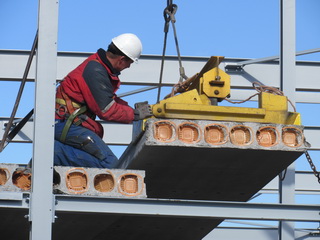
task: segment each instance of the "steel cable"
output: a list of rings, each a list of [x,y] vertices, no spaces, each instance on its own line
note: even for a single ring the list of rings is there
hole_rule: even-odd
[[[159,102],[160,98],[161,89],[163,74],[165,56],[167,41],[167,37],[169,29],[170,22],[171,22],[174,34],[175,43],[176,47],[179,65],[179,71],[180,77],[179,82],[181,83],[184,79],[188,79],[188,78],[185,73],[185,71],[182,65],[181,57],[180,52],[178,41],[177,33],[175,25],[176,20],[175,17],[178,7],[177,5],[172,3],[172,0],[167,0],[167,7],[164,9],[163,14],[165,20],[164,31],[165,35],[164,36],[164,42],[162,56],[161,68],[160,73],[159,86],[158,91],[157,102]]]

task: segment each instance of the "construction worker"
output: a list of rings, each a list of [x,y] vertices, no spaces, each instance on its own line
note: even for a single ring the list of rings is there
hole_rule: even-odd
[[[120,85],[120,81],[118,77],[121,71],[129,67],[134,62],[138,62],[142,50],[142,46],[141,42],[137,36],[130,33],[126,33],[113,38],[106,51],[101,48],[94,54],[90,56],[82,63],[65,77],[57,88],[56,98],[55,131],[55,142],[54,165],[67,166],[74,166],[108,168],[118,159],[102,139],[103,135],[103,128],[101,124],[95,120],[96,116],[103,120],[112,122],[125,123],[130,123],[133,121],[143,119],[152,115],[150,105],[146,102],[135,104],[135,109],[131,108],[128,103],[116,96],[116,92]]]

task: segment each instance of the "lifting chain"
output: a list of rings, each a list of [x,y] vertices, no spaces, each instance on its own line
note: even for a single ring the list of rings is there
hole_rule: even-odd
[[[158,92],[157,103],[158,101],[159,103],[162,80],[164,64],[166,47],[167,41],[167,36],[169,29],[170,22],[171,22],[174,34],[175,43],[177,51],[178,58],[179,64],[179,69],[180,77],[179,81],[180,83],[184,80],[188,79],[189,78],[185,75],[185,71],[182,65],[182,64],[179,47],[175,24],[176,20],[175,17],[178,7],[177,5],[172,3],[172,0],[167,0],[167,7],[164,9],[163,14],[165,20],[164,31],[165,35],[164,36],[164,41],[161,66],[161,67]]]
[[[307,150],[306,149],[305,153],[308,163],[309,161],[310,166],[313,171],[314,175],[317,177],[319,184],[320,182],[320,175],[316,168],[316,167],[313,162],[310,155],[309,154]]]

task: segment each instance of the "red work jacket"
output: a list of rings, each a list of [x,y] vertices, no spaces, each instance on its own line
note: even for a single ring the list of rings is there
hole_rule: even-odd
[[[116,73],[112,66],[105,56],[105,52],[103,49],[99,49],[97,53],[90,56],[82,63],[65,77],[58,87],[57,98],[64,99],[60,92],[63,92],[74,103],[81,105],[86,105],[87,110],[81,118],[83,120],[81,125],[93,131],[102,138],[103,136],[103,129],[101,124],[95,120],[96,116],[103,120],[122,123],[131,123],[134,118],[134,110],[123,100],[117,97],[115,94],[120,85],[120,81],[118,77],[119,73]],[[59,114],[59,106],[56,112],[56,119],[63,119],[72,112],[67,110],[67,115]],[[59,105],[61,111],[61,101]]]

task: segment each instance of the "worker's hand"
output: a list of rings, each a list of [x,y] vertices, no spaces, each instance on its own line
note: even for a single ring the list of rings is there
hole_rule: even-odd
[[[149,117],[153,115],[152,112],[151,106],[148,103],[148,101],[144,101],[146,102],[141,102],[135,103],[134,116],[134,120],[140,120]]]

